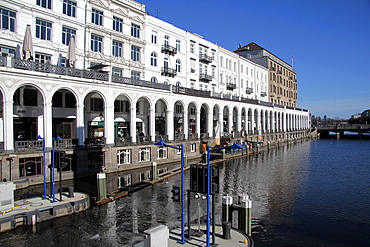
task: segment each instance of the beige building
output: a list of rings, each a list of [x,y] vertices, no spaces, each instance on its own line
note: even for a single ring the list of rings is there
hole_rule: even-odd
[[[241,47],[234,52],[248,59],[269,69],[269,102],[276,104],[294,108],[297,106],[298,96],[296,73],[292,66],[282,60],[267,50],[256,44],[253,42]]]

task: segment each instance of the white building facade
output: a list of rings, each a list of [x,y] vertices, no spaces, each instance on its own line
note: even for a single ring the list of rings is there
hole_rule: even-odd
[[[50,0],[20,1],[3,0],[0,4],[1,13],[0,60],[0,98],[2,102],[0,125],[0,136],[2,168],[1,178],[13,180],[33,177],[34,184],[40,182],[44,171],[41,164],[45,162],[50,163],[50,151],[53,146],[67,151],[70,166],[66,169],[70,176],[93,173],[102,168],[111,172],[145,166],[152,162],[179,158],[179,152],[152,145],[160,139],[175,143],[185,143],[189,157],[198,156],[201,140],[212,140],[215,136],[215,127],[219,125],[224,136],[233,135],[241,139],[252,139],[259,133],[265,141],[275,141],[305,136],[310,126],[309,111],[302,109],[288,108],[267,102],[267,69],[210,42],[198,35],[180,29],[170,24],[146,14],[144,5],[131,0],[95,1]],[[22,55],[23,43],[27,24],[31,27],[33,47],[33,60],[24,59]],[[67,56],[70,38],[74,36],[76,43],[76,60],[72,67]],[[17,155],[12,161],[13,171],[7,169],[10,155]]]

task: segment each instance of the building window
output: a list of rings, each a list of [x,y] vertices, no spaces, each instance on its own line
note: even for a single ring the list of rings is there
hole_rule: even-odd
[[[132,23],[131,26],[131,36],[138,38],[140,38],[140,26]]]
[[[166,35],[164,37],[164,44],[165,46],[169,46],[169,37],[170,36]]]
[[[118,177],[118,188],[122,188],[132,185],[132,174],[127,174],[129,175],[126,175],[122,177]]]
[[[154,52],[152,52],[151,55],[151,63],[150,61],[151,66],[155,66],[156,68],[157,64],[157,54]]]
[[[176,61],[176,71],[180,73],[181,71],[181,62],[178,58]]]
[[[180,52],[181,46],[181,41],[180,40],[176,40],[176,49],[179,53]]]
[[[42,174],[42,158],[40,157],[36,157],[34,158],[20,158],[19,161],[19,177],[23,177],[39,175]]]
[[[123,72],[122,74],[122,69],[114,67],[112,69],[112,75],[117,76],[121,76],[122,78]]]
[[[8,56],[15,57],[16,51],[15,53],[15,49],[11,48],[3,47],[0,46],[0,55],[4,56]]]
[[[212,67],[212,78],[215,78],[215,67]]]
[[[164,59],[164,67],[167,68],[169,67],[169,60],[166,56]]]
[[[220,77],[220,83],[223,83],[223,74],[221,72]]]
[[[117,161],[118,165],[129,164],[131,163],[131,149],[126,149],[122,150],[118,150],[117,153]]]
[[[51,56],[49,55],[42,54],[36,53],[35,56],[35,62],[39,63],[50,64],[51,62]]]
[[[223,64],[223,57],[220,57],[220,65],[222,68]]]
[[[167,159],[167,147],[162,146],[158,146],[160,147],[157,147],[157,158],[160,159]]]
[[[139,148],[139,162],[148,161],[150,161],[150,148]]]
[[[135,71],[131,71],[131,78],[134,79],[140,79],[140,72]]]
[[[24,89],[23,96],[23,105],[26,106],[37,106],[38,104],[37,99],[38,91],[33,89]]]
[[[190,43],[190,53],[194,53],[194,48],[195,44],[194,43]]]
[[[129,107],[130,105],[128,101],[124,100],[115,100],[114,105],[114,112],[127,113],[129,112]]]
[[[196,143],[192,143],[190,146],[190,152],[196,152]]]
[[[63,0],[63,14],[66,14],[67,16],[76,17],[76,2],[69,0]]]
[[[140,48],[135,46],[131,46],[131,60],[134,61],[140,61]]]
[[[51,9],[51,0],[36,0],[36,4],[39,6],[43,7],[44,8]]]
[[[91,98],[90,101],[90,110],[93,111],[102,111],[103,109],[103,104],[104,104],[102,99],[100,98]]]
[[[70,39],[71,37],[75,37],[76,33],[76,30],[71,29],[66,27],[62,27],[62,43],[66,45],[69,45]]]
[[[39,38],[43,40],[51,40],[51,33],[52,23],[45,21],[37,19],[36,20],[36,37]]]
[[[0,9],[1,16],[0,21],[1,24],[0,27],[3,29],[9,30],[13,32],[15,31],[15,19],[16,17],[15,12],[12,12],[4,9]]]
[[[151,80],[152,83],[157,83],[158,81],[156,77],[152,77]]]
[[[113,30],[120,32],[123,32],[123,19],[119,18],[114,16],[113,19]]]
[[[122,43],[117,41],[112,41],[112,55],[116,57],[122,57]]]
[[[151,43],[156,44],[157,44],[157,32],[153,31],[152,34],[151,39]]]
[[[92,9],[92,13],[91,22],[97,25],[98,25],[102,26],[103,18],[103,12],[96,9]]]
[[[97,36],[92,34],[91,37],[91,50],[95,52],[102,52],[102,37]]]

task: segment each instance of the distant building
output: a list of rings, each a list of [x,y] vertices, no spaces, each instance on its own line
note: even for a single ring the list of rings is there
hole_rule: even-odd
[[[249,44],[241,47],[234,52],[248,59],[269,69],[269,79],[268,77],[269,85],[269,101],[272,103],[286,106],[291,107],[297,107],[298,95],[297,83],[296,74],[292,66],[287,63],[267,50],[256,44],[253,42]]]

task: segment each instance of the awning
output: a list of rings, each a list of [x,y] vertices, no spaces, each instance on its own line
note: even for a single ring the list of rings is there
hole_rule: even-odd
[[[117,119],[116,117],[114,121],[117,122],[126,122],[126,120],[121,117],[117,117]]]

